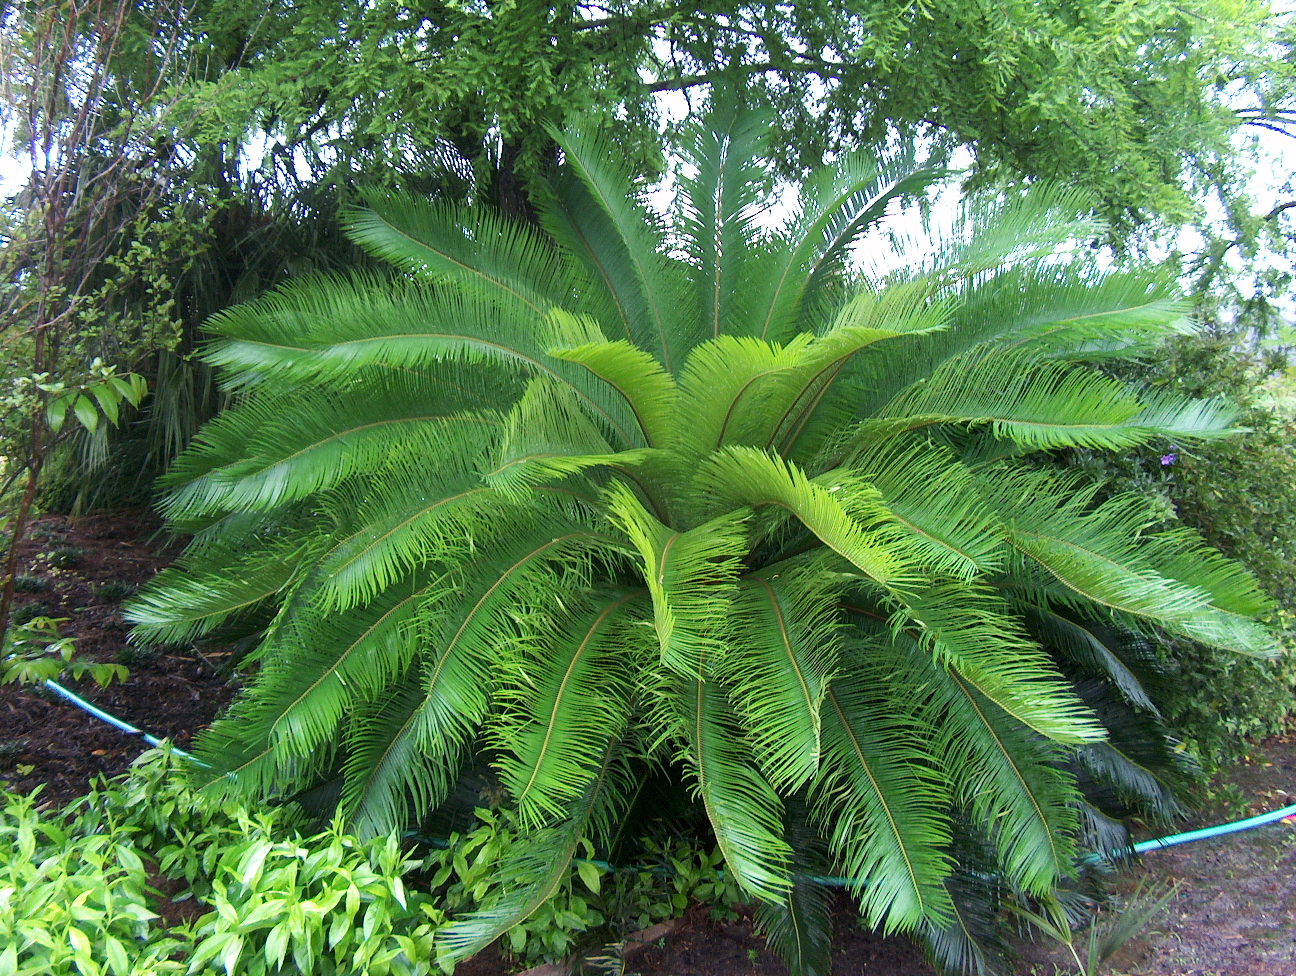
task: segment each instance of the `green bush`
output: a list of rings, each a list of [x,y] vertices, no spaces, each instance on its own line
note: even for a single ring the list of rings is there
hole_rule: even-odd
[[[477,825],[420,859],[394,834],[362,841],[334,825],[314,831],[294,804],[251,812],[241,803],[201,800],[189,786],[189,766],[165,748],[142,754],[126,775],[104,782],[60,813],[37,813],[37,795],[5,794],[0,818],[0,974],[138,976],[179,972],[241,976],[428,974],[437,969],[435,937],[449,917],[474,911],[497,895],[502,881],[498,868],[519,836],[507,812],[479,810]],[[612,940],[680,912],[694,899],[729,910],[742,899],[736,884],[725,880],[721,855],[678,844],[652,847],[655,861],[641,870],[611,871],[604,865],[580,859],[527,923],[511,931],[505,950],[525,964],[564,958],[593,931]],[[153,907],[149,871],[189,885],[176,899],[192,899],[212,909],[187,926],[164,930]]]
[[[419,822],[457,790],[466,757],[488,755],[519,828],[496,862],[500,882],[441,935],[443,950],[463,959],[548,906],[585,842],[608,845],[647,768],[665,769],[713,830],[732,880],[761,905],[761,923],[797,975],[827,967],[831,930],[820,873],[844,874],[869,925],[914,933],[945,966],[987,965],[963,920],[1009,888],[1040,898],[1071,874],[1080,849],[1124,837],[1102,810],[1177,811],[1158,711],[1139,679],[1139,649],[1122,635],[1154,627],[1242,653],[1269,654],[1275,638],[1253,619],[1270,608],[1250,577],[1181,526],[1148,533],[1149,500],[1129,492],[1098,501],[1093,484],[1029,462],[1029,455],[1069,448],[1132,451],[1170,436],[1187,445],[1228,435],[1230,406],[1122,385],[1083,361],[1140,352],[1184,328],[1184,304],[1158,271],[1105,267],[1080,243],[1102,233],[1078,195],[1054,187],[966,203],[952,227],[887,279],[853,280],[846,257],[889,208],[940,175],[853,155],[808,181],[784,228],[771,234],[756,220],[771,171],[758,155],[770,120],[723,97],[685,139],[693,174],[681,182],[674,234],[647,206],[594,121],[557,138],[564,158],[538,203],[544,233],[489,212],[376,193],[346,220],[353,239],[401,273],[304,279],[216,318],[207,358],[242,395],[172,467],[165,506],[173,528],[196,533],[187,551],[127,608],[138,642],[188,641],[255,613],[272,621],[254,653],[260,668],[238,702],[201,740],[211,792],[270,798],[341,780],[340,811],[363,837]]]
[[[1296,427],[1291,416],[1268,395],[1285,372],[1287,360],[1279,355],[1250,353],[1238,333],[1225,331],[1175,339],[1149,357],[1120,367],[1117,374],[1186,396],[1228,396],[1245,409],[1239,423],[1249,431],[1241,436],[1195,445],[1168,441],[1119,456],[1079,450],[1069,459],[1113,494],[1133,490],[1150,499],[1166,525],[1176,520],[1193,528],[1211,545],[1248,567],[1275,604],[1267,622],[1282,636],[1283,655],[1271,660],[1237,656],[1206,645],[1163,634],[1161,647],[1173,689],[1161,699],[1169,724],[1184,735],[1209,769],[1236,759],[1252,740],[1282,731],[1296,707],[1296,494]]]

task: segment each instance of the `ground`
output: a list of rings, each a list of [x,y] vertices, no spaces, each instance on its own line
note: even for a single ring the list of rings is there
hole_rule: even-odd
[[[220,671],[221,655],[192,652],[142,656],[126,647],[127,628],[118,613],[122,591],[147,580],[179,551],[160,534],[157,521],[138,512],[70,518],[47,516],[36,521],[20,570],[44,583],[43,591],[18,594],[18,606],[39,603],[47,615],[68,618],[63,631],[76,638],[78,652],[105,661],[123,660],[132,670],[127,681],[100,690],[87,681],[67,684],[95,705],[159,737],[170,737],[183,749],[231,698],[233,689]],[[1179,883],[1170,907],[1113,958],[1107,971],[1142,976],[1294,976],[1296,972],[1296,827],[1281,824],[1231,836],[1147,854],[1135,871],[1112,879],[1117,895],[1128,897],[1141,877],[1150,884]],[[43,802],[58,806],[82,794],[94,775],[121,773],[144,745],[50,694],[6,685],[0,688],[0,778],[11,790],[26,792],[43,783]],[[786,972],[752,932],[751,920],[714,921],[704,909],[693,909],[668,932],[657,933],[630,955],[627,970],[646,976],[772,976]],[[1225,798],[1206,805],[1186,828],[1225,821],[1296,802],[1296,738],[1296,734],[1257,745],[1247,762],[1229,771],[1206,795]],[[861,931],[844,904],[838,912],[833,972],[839,976],[931,976],[932,971],[909,942]],[[1024,946],[1017,976],[1045,976],[1074,971],[1065,953]],[[499,976],[508,969],[489,951],[460,969],[461,976]]]

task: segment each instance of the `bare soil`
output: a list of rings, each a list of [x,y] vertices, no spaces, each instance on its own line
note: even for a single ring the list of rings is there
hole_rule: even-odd
[[[1143,976],[1296,976],[1296,825],[1283,824],[1148,854],[1134,871],[1112,880],[1119,897],[1129,897],[1139,880],[1180,885],[1168,909],[1111,960],[1109,972]],[[18,606],[41,603],[44,615],[69,618],[63,632],[76,638],[78,653],[106,662],[120,659],[129,629],[120,616],[120,598],[103,596],[105,581],[142,585],[178,554],[178,546],[166,546],[155,517],[139,511],[79,517],[42,516],[22,553],[22,571],[43,581],[43,591],[17,595]],[[47,692],[0,685],[0,783],[12,791],[27,792],[43,783],[43,803],[59,806],[83,794],[94,776],[119,774],[145,746]],[[136,726],[185,748],[229,701],[237,690],[218,671],[219,658],[184,652],[140,659],[127,652],[130,679],[101,690],[90,681],[64,682],[85,699]],[[626,969],[647,976],[780,976],[787,971],[753,932],[751,920],[719,921],[695,907],[668,932],[632,952]],[[1258,745],[1247,761],[1216,781],[1214,793],[1232,782],[1232,806],[1208,805],[1184,829],[1226,821],[1296,802],[1296,737],[1295,733]],[[863,931],[844,902],[835,914],[834,972],[840,976],[932,976],[933,971],[908,941]],[[1025,945],[1016,976],[1048,976],[1075,971],[1066,952]],[[461,976],[502,976],[510,968],[492,949],[460,968]],[[83,549],[72,567],[51,564],[52,553]]]

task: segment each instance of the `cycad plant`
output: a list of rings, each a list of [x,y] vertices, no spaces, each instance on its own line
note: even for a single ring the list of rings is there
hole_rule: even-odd
[[[853,157],[808,181],[781,231],[762,231],[766,115],[722,103],[691,131],[673,228],[652,212],[594,126],[555,135],[563,154],[539,205],[542,231],[486,212],[378,194],[348,219],[353,240],[396,266],[391,277],[316,277],[217,316],[208,356],[238,399],[172,468],[165,512],[193,541],[183,559],[131,604],[136,641],[183,641],[260,612],[266,621],[254,681],[201,743],[215,789],[281,797],[340,776],[340,812],[367,835],[416,822],[444,801],[467,762],[489,762],[528,837],[501,867],[509,893],[443,933],[444,954],[463,959],[537,908],[563,876],[581,838],[606,838],[649,769],[681,771],[727,861],[795,973],[827,973],[827,913],[818,871],[845,876],[868,924],[914,933],[947,968],[979,967],[977,878],[1024,897],[1047,897],[1111,823],[1078,791],[1077,778],[1107,787],[1113,803],[1174,805],[1164,782],[1128,742],[1131,715],[1155,726],[1155,708],[1139,681],[1140,632],[1170,631],[1246,653],[1267,653],[1272,639],[1252,618],[1266,608],[1247,575],[1181,530],[1146,532],[1156,518],[1134,497],[1095,500],[1095,489],[1029,458],[1067,447],[1124,449],[1222,434],[1230,417],[1224,405],[1132,392],[1083,362],[1146,348],[1183,324],[1183,307],[1159,276],[1103,267],[1071,244],[1100,232],[1073,194],[1046,189],[967,207],[923,257],[874,280],[853,273],[850,257],[889,210],[941,174]]]

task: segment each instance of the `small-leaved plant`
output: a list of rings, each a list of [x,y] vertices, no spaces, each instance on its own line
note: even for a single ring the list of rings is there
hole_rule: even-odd
[[[103,663],[76,657],[74,639],[60,634],[60,625],[69,619],[38,616],[30,620],[12,625],[5,637],[0,662],[0,683],[40,684],[47,680],[56,680],[66,673],[77,679],[89,675],[100,688],[105,687],[114,680],[125,681],[130,671],[120,663]]]

